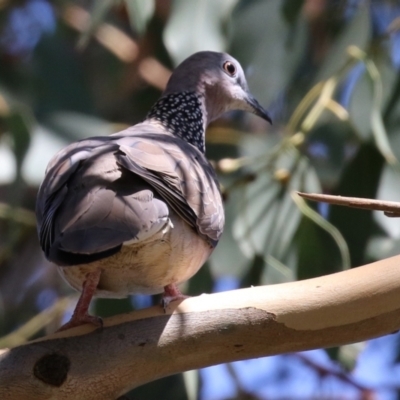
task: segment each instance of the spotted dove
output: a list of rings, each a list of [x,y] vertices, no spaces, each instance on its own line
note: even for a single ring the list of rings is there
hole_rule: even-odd
[[[205,131],[208,123],[227,111],[239,109],[251,112],[268,121],[270,117],[250,93],[240,64],[228,54],[213,52],[199,52],[186,59],[174,71],[161,98],[156,102],[143,122],[110,136],[88,138],[72,144],[58,152],[49,163],[44,180],[39,190],[36,209],[40,244],[48,260],[57,265],[61,274],[72,287],[82,292],[71,321],[63,329],[89,322],[100,325],[99,319],[87,313],[92,296],[120,298],[135,293],[152,294],[164,292],[164,304],[182,296],[176,285],[187,280],[194,275],[208,258],[219,241],[224,225],[224,211],[216,174],[205,156]]]

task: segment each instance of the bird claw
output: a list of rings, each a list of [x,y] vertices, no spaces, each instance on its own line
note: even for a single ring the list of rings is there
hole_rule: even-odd
[[[164,312],[166,312],[168,307],[171,302],[178,300],[183,300],[189,298],[190,296],[183,295],[175,284],[171,284],[164,287],[164,293],[162,299],[161,304],[164,310]]]
[[[103,321],[101,317],[89,315],[89,314],[80,315],[76,315],[74,314],[70,321],[60,327],[56,332],[64,331],[75,327],[87,324],[91,324],[96,326],[98,328],[102,329],[103,327]]]
[[[164,310],[164,312],[166,312],[168,307],[171,302],[178,300],[183,300],[191,297],[182,294],[178,296],[164,296],[162,299],[162,306]]]

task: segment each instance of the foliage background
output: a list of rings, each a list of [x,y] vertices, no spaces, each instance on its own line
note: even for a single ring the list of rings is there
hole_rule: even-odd
[[[234,112],[213,123],[208,130],[207,155],[215,162],[224,190],[227,221],[224,237],[207,265],[184,288],[192,295],[244,286],[275,283],[327,274],[400,253],[400,224],[377,213],[321,205],[307,205],[291,194],[294,190],[311,191],[398,201],[400,196],[400,124],[400,74],[400,2],[392,0],[102,0],[0,0],[0,346],[10,346],[53,330],[70,315],[76,297],[44,258],[37,240],[34,210],[36,193],[50,157],[65,144],[88,136],[109,134],[142,120],[166,83],[171,69],[188,55],[203,49],[231,52],[243,65],[253,94],[270,110],[275,124],[271,127],[255,116]],[[337,349],[310,351],[224,365],[166,378],[134,390],[129,396],[135,399],[281,399],[285,398],[400,399],[399,334],[394,335]],[[136,296],[125,300],[96,300],[94,313],[104,316],[127,311],[159,301],[155,298]]]

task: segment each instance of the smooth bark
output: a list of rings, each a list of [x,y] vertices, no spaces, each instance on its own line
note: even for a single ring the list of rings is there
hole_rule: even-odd
[[[179,372],[226,362],[361,341],[393,332],[400,328],[400,255],[371,264],[320,278],[269,286],[257,287],[191,298],[171,304],[165,314],[160,306],[106,319],[104,330],[94,330],[89,326],[83,326],[49,336],[3,352],[0,358],[0,398],[5,400],[26,399],[36,400],[57,399],[113,400],[130,389],[165,376]]]

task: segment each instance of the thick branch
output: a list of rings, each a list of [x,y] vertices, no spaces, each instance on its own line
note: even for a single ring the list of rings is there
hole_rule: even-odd
[[[364,340],[393,332],[400,328],[400,255],[358,268],[314,279],[277,285],[245,289],[187,299],[180,303],[172,303],[166,315],[159,306],[106,319],[103,331],[94,331],[88,326],[76,328],[50,336],[4,352],[0,359],[0,398],[5,400],[16,399],[85,399],[106,400],[115,399],[132,388],[170,374],[220,363],[287,352],[339,345]]]

